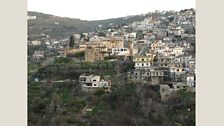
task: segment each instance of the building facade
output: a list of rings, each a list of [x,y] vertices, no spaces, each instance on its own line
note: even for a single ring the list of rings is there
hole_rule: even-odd
[[[104,89],[104,91],[110,91],[111,83],[111,81],[109,80],[102,80],[101,81],[100,76],[90,75],[80,75],[79,80],[79,82],[82,86],[82,90],[84,91],[93,92],[97,90],[98,89]]]

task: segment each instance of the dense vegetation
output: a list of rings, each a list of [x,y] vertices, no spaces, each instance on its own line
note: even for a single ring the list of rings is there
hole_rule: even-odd
[[[119,125],[126,126],[136,126],[134,125],[145,126],[153,125],[160,126],[174,126],[180,124],[187,126],[191,126],[195,125],[195,98],[194,94],[188,93],[183,93],[183,91],[178,92],[174,97],[165,103],[161,102],[159,96],[157,88],[142,84],[130,84],[132,83],[115,84],[112,93],[107,93],[102,90],[98,90],[95,94],[87,94],[81,91],[79,83],[65,83],[61,84],[57,83],[51,84],[44,83],[40,84],[34,83],[29,85],[28,100],[28,114],[29,118],[28,122],[30,126],[35,125],[40,125],[44,126],[51,125],[58,126],[62,125],[71,126],[115,126]],[[92,109],[92,111],[85,111],[88,109]],[[187,110],[190,108],[190,111]]]
[[[151,125],[160,126],[177,126],[181,125],[186,126],[195,126],[195,93],[189,93],[183,90],[176,93],[167,101],[163,102],[160,100],[159,87],[140,83],[131,83],[124,79],[126,72],[132,70],[133,64],[130,62],[113,62],[103,61],[92,63],[82,62],[84,63],[76,63],[68,58],[56,58],[52,64],[45,66],[37,65],[39,64],[28,65],[28,74],[34,76],[39,75],[41,79],[55,80],[62,79],[73,79],[77,80],[80,74],[84,72],[91,72],[99,75],[104,78],[111,79],[112,81],[112,92],[108,93],[100,89],[96,92],[92,94],[82,92],[80,84],[76,81],[72,81],[60,83],[46,82],[38,82],[30,81],[28,85],[28,125],[33,126],[46,126],[50,125],[57,126],[115,126],[119,125],[124,126],[147,126]]]

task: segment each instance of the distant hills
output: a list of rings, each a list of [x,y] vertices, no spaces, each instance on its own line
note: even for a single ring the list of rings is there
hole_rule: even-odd
[[[129,24],[136,21],[140,21],[144,19],[146,16],[150,16],[148,15],[137,15],[125,17],[117,18],[113,18],[104,20],[88,21],[72,18],[61,17],[47,14],[36,12],[28,12],[28,16],[36,16],[36,19],[32,20],[28,20],[28,35],[38,35],[42,33],[46,34],[51,35],[52,38],[54,38],[58,39],[78,33],[87,32],[97,30],[98,26],[98,25],[102,25],[101,29],[111,28],[109,24],[117,25],[120,25]]]

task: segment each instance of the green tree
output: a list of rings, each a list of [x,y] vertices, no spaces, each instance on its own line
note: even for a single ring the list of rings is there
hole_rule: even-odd
[[[80,33],[80,40],[84,37],[83,33]]]
[[[153,59],[153,62],[157,62],[158,60],[157,56],[156,58],[155,56]]]
[[[82,52],[76,52],[74,55],[75,57],[80,58],[80,59],[85,57],[85,51],[80,51]]]
[[[102,37],[106,37],[106,34],[104,32],[100,32],[99,31],[98,36]]]
[[[73,47],[74,45],[74,36],[72,34],[70,37],[69,47]]]

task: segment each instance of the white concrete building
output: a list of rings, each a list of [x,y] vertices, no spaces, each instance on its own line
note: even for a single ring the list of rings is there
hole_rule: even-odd
[[[33,46],[37,46],[41,45],[41,41],[36,40],[31,42]]]
[[[129,55],[129,49],[127,48],[112,48],[112,52],[111,55],[120,55],[125,56]]]
[[[28,16],[27,19],[30,20],[34,20],[38,17],[34,16]]]
[[[82,85],[82,90],[85,91],[96,91],[96,89],[101,88],[105,89],[105,91],[110,91],[111,83],[111,81],[109,80],[102,80],[101,81],[100,76],[88,75],[80,75],[79,79],[79,83],[83,84]]]
[[[147,56],[135,56],[133,57],[133,61],[135,64],[134,68],[135,67],[137,69],[149,69],[151,65],[153,60],[153,56],[151,55]]]
[[[172,54],[174,54],[176,56],[183,55],[185,53],[183,52],[184,48],[182,47],[176,47],[172,49]]]
[[[195,77],[191,75],[192,76],[187,76],[186,78],[187,82],[187,86],[190,86],[191,87],[195,86]]]

